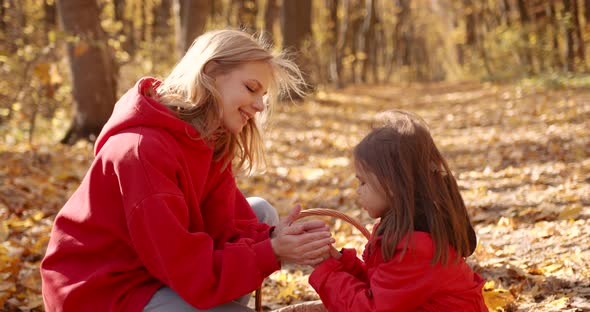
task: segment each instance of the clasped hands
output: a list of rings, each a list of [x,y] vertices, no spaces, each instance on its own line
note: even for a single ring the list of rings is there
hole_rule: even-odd
[[[299,264],[315,266],[331,256],[335,256],[339,258],[334,252],[338,253],[332,245],[335,241],[332,237],[329,229],[324,222],[317,220],[294,223],[301,210],[301,206],[297,205],[291,211],[288,216],[280,221],[279,225],[277,225],[271,235],[271,242],[272,248],[278,260],[282,262],[289,262]]]

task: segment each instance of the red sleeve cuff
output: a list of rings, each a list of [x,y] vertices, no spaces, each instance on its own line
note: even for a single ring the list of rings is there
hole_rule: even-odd
[[[257,257],[258,265],[260,269],[263,278],[271,274],[276,270],[280,269],[280,265],[278,260],[273,252],[271,242],[269,237],[267,239],[254,244],[252,247]]]
[[[317,266],[314,270],[309,277],[309,282],[312,287],[318,292],[323,282],[326,278],[328,274],[334,271],[342,264],[337,260],[333,258],[328,258]]]
[[[340,259],[339,260],[347,271],[352,269],[354,266],[358,258],[357,259],[357,254],[355,249],[343,248],[341,251],[342,255]]]

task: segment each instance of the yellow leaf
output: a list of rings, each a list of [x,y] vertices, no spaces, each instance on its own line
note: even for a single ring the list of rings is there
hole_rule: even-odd
[[[42,85],[47,85],[49,84],[51,79],[50,74],[50,64],[46,63],[40,63],[35,66],[33,75],[37,78],[38,78]]]
[[[579,215],[580,214],[582,209],[581,205],[574,205],[566,207],[564,209],[560,211],[558,218],[560,220],[565,220],[576,219]]]
[[[6,241],[7,237],[8,239],[9,230],[7,225],[5,221],[1,221],[0,224],[0,241]]]
[[[563,264],[553,264],[543,267],[543,270],[546,272],[551,273],[556,271],[563,267]]]
[[[484,299],[486,305],[490,311],[504,310],[504,308],[514,302],[515,299],[509,291],[505,289],[496,289],[488,291],[485,290],[482,292]]]

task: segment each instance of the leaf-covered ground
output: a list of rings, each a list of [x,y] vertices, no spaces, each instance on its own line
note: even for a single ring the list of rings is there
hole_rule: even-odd
[[[339,91],[323,91],[301,104],[282,106],[276,110],[268,135],[268,169],[266,173],[240,179],[240,186],[247,196],[262,196],[271,201],[283,215],[297,202],[305,208],[322,207],[335,208],[356,218],[369,227],[373,221],[355,205],[354,177],[350,164],[350,150],[368,130],[368,124],[375,113],[388,108],[400,108],[417,112],[429,122],[436,141],[448,160],[457,177],[479,238],[478,249],[468,261],[487,281],[484,292],[490,311],[590,311],[590,90],[580,89],[546,90],[511,85],[503,86],[464,83],[458,84],[410,85],[356,87]],[[7,311],[29,310],[41,311],[40,281],[37,268],[43,255],[54,216],[80,181],[91,160],[91,145],[81,144],[68,148],[42,140],[32,146],[20,142],[7,128],[18,124],[4,124],[0,144],[0,306]],[[306,283],[310,268],[289,265],[266,280],[263,290],[263,302],[266,310],[318,298]],[[361,251],[365,242],[361,234],[342,221],[325,219],[332,227],[338,247],[349,246]]]

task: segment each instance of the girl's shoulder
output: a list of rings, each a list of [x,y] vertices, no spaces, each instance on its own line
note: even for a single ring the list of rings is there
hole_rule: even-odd
[[[434,254],[435,248],[434,242],[429,232],[414,231],[403,237],[396,247],[393,259],[399,259],[403,253],[404,256],[408,254],[415,258],[431,260]],[[365,249],[364,258],[368,258],[370,256],[382,257],[381,248],[382,248],[383,240],[382,236],[374,236],[367,245]]]

